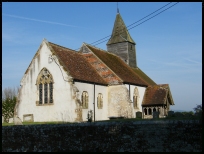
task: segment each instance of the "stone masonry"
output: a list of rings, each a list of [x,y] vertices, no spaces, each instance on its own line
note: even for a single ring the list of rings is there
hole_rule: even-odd
[[[90,151],[97,152],[95,151],[112,152],[127,152],[125,151],[134,152],[202,152],[202,127],[197,120],[185,121],[161,121],[163,120],[155,121],[150,121],[122,122],[108,122],[86,123],[45,125],[33,125],[11,126],[6,126],[2,127],[2,152],[41,152],[45,151],[54,152],[79,152],[81,151],[86,152]]]

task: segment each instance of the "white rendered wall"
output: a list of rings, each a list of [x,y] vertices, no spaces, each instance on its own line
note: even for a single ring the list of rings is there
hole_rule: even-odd
[[[108,120],[108,104],[107,91],[108,87],[106,86],[99,85],[95,85],[95,121],[106,120]],[[81,101],[81,98],[83,91],[87,91],[88,93],[89,102],[88,109],[82,109],[82,117],[83,121],[87,121],[87,115],[88,111],[92,110],[94,112],[94,85],[92,84],[79,82],[75,82],[74,84],[77,88],[79,91],[79,98]],[[103,96],[103,107],[102,109],[98,109],[97,105],[97,101],[98,93],[101,93]],[[93,121],[94,119],[94,113],[93,114]]]
[[[132,102],[132,105],[134,114],[133,115],[135,119],[136,115],[135,113],[139,111],[142,112],[142,103],[144,95],[146,88],[147,87],[143,87],[132,85],[129,86],[129,84],[125,84],[125,85],[129,91],[129,87],[130,89],[130,98],[133,103],[133,96],[135,87],[137,87],[139,94],[139,100],[138,104],[139,108],[138,106],[139,109],[134,109],[133,104]]]
[[[21,82],[22,88],[22,94],[20,100],[20,102],[18,108],[18,115],[22,121],[24,113],[25,114],[33,114],[35,123],[37,120],[38,122],[49,121],[74,121],[76,117],[74,110],[76,106],[74,101],[71,96],[71,90],[70,83],[66,82],[62,79],[64,75],[66,81],[67,79],[67,75],[61,66],[61,71],[58,65],[53,61],[50,64],[48,61],[48,57],[52,54],[44,41],[43,40],[42,45],[42,46],[39,50],[39,56],[37,56],[33,59],[31,64],[28,69],[28,71],[24,76]],[[40,72],[45,66],[51,74],[52,74],[54,82],[53,87],[53,98],[54,102],[53,105],[40,106],[36,106],[36,101],[39,101],[38,91],[37,89],[36,82],[38,75]],[[62,73],[63,71],[63,75],[62,77]]]

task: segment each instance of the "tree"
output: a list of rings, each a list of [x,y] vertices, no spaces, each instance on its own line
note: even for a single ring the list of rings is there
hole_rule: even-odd
[[[198,116],[201,124],[202,126],[202,115],[203,113],[202,108],[202,103],[201,105],[197,105],[194,109],[196,117],[197,116]]]
[[[201,105],[197,105],[194,109],[196,115],[197,114],[202,113],[202,103]]]
[[[4,118],[5,122],[9,122],[9,118],[13,118],[14,114],[14,110],[17,99],[17,94],[19,90],[18,86],[17,88],[12,88],[8,87],[8,88],[3,89],[2,94],[2,115]]]

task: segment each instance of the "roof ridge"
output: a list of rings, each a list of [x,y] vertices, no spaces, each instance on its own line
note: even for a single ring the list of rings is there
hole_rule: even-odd
[[[77,51],[63,46],[53,43],[48,41],[48,43],[50,43],[54,45],[58,46],[62,48],[68,49],[72,51],[77,52]]]
[[[109,70],[123,82],[124,82],[122,78],[117,75],[106,63],[100,58],[90,49],[88,48],[90,47],[87,47],[91,52],[94,56],[95,54],[95,57],[105,65]],[[85,46],[90,45],[85,43],[84,42]],[[109,53],[107,51],[105,52],[105,50],[103,50],[103,52],[107,53]],[[91,44],[90,46],[92,47]],[[114,54],[113,53],[113,55],[114,55]],[[100,75],[100,74],[99,73],[99,75]]]
[[[100,48],[90,44],[83,42],[87,45],[89,45],[97,49],[107,52],[106,50]]]
[[[97,83],[101,84],[105,84],[106,85],[107,83],[96,71],[92,66],[87,60],[86,58],[79,53],[69,50],[68,51],[64,50],[61,53],[60,49],[62,46],[57,45],[53,43],[49,43],[50,48],[54,51],[57,58],[60,64],[60,65],[64,67],[66,72],[75,80],[79,80],[89,82]],[[81,77],[81,74],[77,74],[75,70],[78,69],[78,68],[82,70],[82,69],[85,70],[87,69],[91,71],[90,72],[82,72],[84,73]],[[91,78],[89,75],[89,73],[90,73],[96,77],[97,78]],[[73,58],[75,58],[75,60],[73,59],[70,61],[71,58],[68,58],[66,57],[67,55]],[[68,60],[69,62],[69,63],[73,64],[72,66],[68,65]],[[81,66],[86,66],[86,68],[84,67]],[[79,61],[76,60],[79,59]],[[67,49],[69,48],[64,48]]]
[[[135,77],[136,77],[143,83],[138,83],[138,84],[147,86],[148,84],[149,86],[148,82],[147,82],[144,80],[132,70],[130,66],[126,63],[118,56],[112,53],[108,52],[100,52],[102,53],[103,53],[110,57],[111,55],[113,59],[114,58],[118,60],[117,61],[123,65],[124,65],[125,68],[129,71],[135,75]],[[128,82],[124,80],[127,80],[122,77],[122,76],[115,72],[115,70],[112,70],[114,69],[110,67],[105,61],[101,59],[101,57],[97,55],[92,51],[108,68],[113,72],[114,72],[114,74],[120,78],[123,82]],[[90,47],[96,50],[98,49],[94,47],[93,47],[90,45],[87,46]],[[99,55],[101,53],[99,52],[98,52]],[[129,83],[131,82],[129,81],[128,81]],[[97,53],[97,51],[95,52]]]
[[[94,46],[86,43],[84,44],[89,45],[92,47],[100,50],[107,53],[117,57],[120,58],[119,56],[113,53],[109,52],[108,51]]]

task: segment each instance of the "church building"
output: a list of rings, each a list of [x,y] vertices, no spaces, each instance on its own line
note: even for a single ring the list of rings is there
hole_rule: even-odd
[[[142,112],[142,118],[152,118],[154,111],[158,111],[161,118],[167,116],[170,106],[174,104],[170,89],[168,84],[157,84],[139,68],[136,59],[136,43],[130,35],[124,22],[119,12],[118,11],[115,21],[111,37],[107,43],[107,51],[97,48],[86,43],[83,43],[79,51],[77,51],[55,44],[44,39],[22,78],[20,85],[19,102],[17,108],[17,116],[24,121],[44,122],[47,121],[57,121],[76,122],[87,121],[88,114],[92,114],[92,121],[108,120],[111,117],[116,117],[135,118],[137,112]]]

